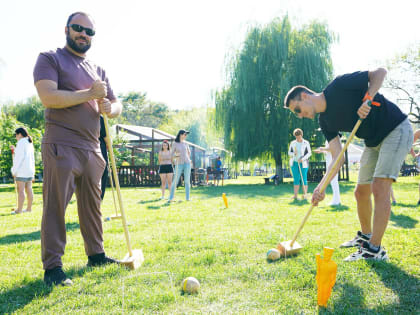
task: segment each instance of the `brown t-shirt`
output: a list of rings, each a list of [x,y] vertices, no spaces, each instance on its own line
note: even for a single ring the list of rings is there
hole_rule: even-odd
[[[100,130],[100,112],[97,104],[95,100],[62,109],[45,108],[45,133],[43,139],[43,143],[51,143],[60,144],[92,151],[100,152],[99,140]],[[108,88],[106,97],[111,101],[116,99],[104,70],[85,58],[73,54],[65,48],[59,48],[55,51],[41,53],[38,58],[34,70],[34,82],[41,80],[50,80],[56,82],[59,90],[75,91],[80,90],[89,89],[94,81],[99,79],[106,82]]]

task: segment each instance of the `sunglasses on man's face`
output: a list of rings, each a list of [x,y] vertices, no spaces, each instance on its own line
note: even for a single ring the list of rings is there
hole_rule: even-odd
[[[84,27],[78,24],[73,24],[69,25],[74,31],[80,33],[84,31],[89,36],[93,36],[95,35],[95,31],[93,29]]]

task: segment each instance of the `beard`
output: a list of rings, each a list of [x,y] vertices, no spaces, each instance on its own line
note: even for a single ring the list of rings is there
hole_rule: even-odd
[[[82,44],[80,45],[75,42],[76,41],[72,39],[69,34],[67,34],[66,39],[68,46],[78,53],[82,53],[83,54],[89,50],[91,46],[91,43]]]

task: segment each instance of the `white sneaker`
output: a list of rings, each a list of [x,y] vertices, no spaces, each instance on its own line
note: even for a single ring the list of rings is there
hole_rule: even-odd
[[[369,242],[370,240],[370,236],[367,236],[360,231],[357,231],[357,234],[355,238],[349,241],[345,242],[340,245],[340,248],[356,247],[360,247],[363,242]]]
[[[343,260],[346,261],[354,261],[362,259],[368,260],[366,259],[378,260],[389,261],[389,258],[384,248],[385,247],[380,246],[378,252],[375,252],[370,249],[369,244],[368,242],[363,242],[362,245],[357,252],[353,253]]]

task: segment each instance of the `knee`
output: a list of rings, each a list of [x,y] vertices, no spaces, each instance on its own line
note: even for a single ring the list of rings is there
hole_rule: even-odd
[[[356,200],[360,200],[365,199],[369,197],[371,192],[369,191],[371,190],[366,187],[365,187],[358,185],[355,190],[354,193]]]

